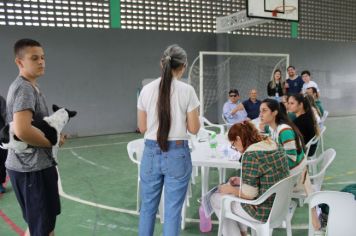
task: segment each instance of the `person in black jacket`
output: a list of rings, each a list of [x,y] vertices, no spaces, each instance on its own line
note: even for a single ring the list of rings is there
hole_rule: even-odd
[[[277,69],[274,72],[272,80],[268,83],[267,90],[267,91],[268,96],[275,98],[279,98],[285,95],[285,82],[282,78],[281,74],[281,70]]]
[[[5,163],[7,155],[7,150],[3,149],[0,148],[0,194],[5,193],[6,190],[4,184],[6,180],[6,172]],[[1,95],[0,98],[0,129],[1,129],[5,126],[6,122],[6,101]]]

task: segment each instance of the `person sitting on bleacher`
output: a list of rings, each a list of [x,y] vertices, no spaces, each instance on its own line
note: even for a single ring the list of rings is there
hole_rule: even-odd
[[[229,92],[229,100],[224,104],[223,109],[223,115],[228,124],[233,124],[238,123],[243,121],[247,119],[247,114],[245,110],[239,108],[239,104],[240,104],[239,100],[240,98],[239,93],[237,89],[231,89]]]

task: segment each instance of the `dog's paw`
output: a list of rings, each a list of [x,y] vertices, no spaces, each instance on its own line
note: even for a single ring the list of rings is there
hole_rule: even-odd
[[[8,144],[6,143],[1,143],[0,146],[1,149],[9,149]]]

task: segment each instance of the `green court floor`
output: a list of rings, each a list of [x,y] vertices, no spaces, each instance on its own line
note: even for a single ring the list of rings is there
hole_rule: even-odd
[[[70,139],[59,153],[59,171],[63,193],[61,198],[62,212],[57,221],[56,235],[65,236],[89,236],[98,235],[102,236],[117,235],[124,236],[137,235],[138,217],[136,209],[137,166],[129,160],[126,149],[127,142],[143,136],[133,133],[110,135]],[[337,153],[336,159],[327,172],[323,186],[323,190],[339,190],[347,184],[356,182],[356,163],[355,159],[356,147],[354,136],[356,132],[356,117],[345,117],[341,118],[329,118],[326,123],[325,144],[326,148],[333,147]],[[21,212],[9,182],[7,188],[8,192],[0,196],[0,236],[6,236],[21,235],[21,231],[26,229],[26,225],[22,218]],[[190,201],[191,205],[187,210],[188,221],[185,230],[180,234],[184,236],[197,235],[217,235],[218,225],[214,225],[211,233],[205,234],[199,233],[198,214],[198,205],[197,200],[200,195],[200,176],[193,187],[193,196]],[[293,235],[301,236],[307,235],[308,214],[306,206],[297,209],[293,219]],[[218,183],[217,170],[211,170],[210,179],[211,186]],[[162,226],[157,219],[155,235],[162,235]],[[286,235],[285,229],[276,229],[272,235]],[[229,175],[236,174],[230,170]]]

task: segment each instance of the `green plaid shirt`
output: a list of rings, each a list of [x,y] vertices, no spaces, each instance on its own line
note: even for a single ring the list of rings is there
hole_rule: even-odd
[[[258,188],[258,195],[256,198],[260,197],[265,192],[276,183],[285,178],[289,176],[288,159],[284,150],[282,146],[278,145],[278,149],[274,150],[266,150],[246,151],[243,156],[242,161],[242,180],[243,184],[247,184],[253,187]],[[266,222],[269,216],[272,206],[274,199],[274,195],[273,195],[260,205],[255,206],[246,204],[242,204],[243,209],[248,213],[254,218],[259,221]]]

